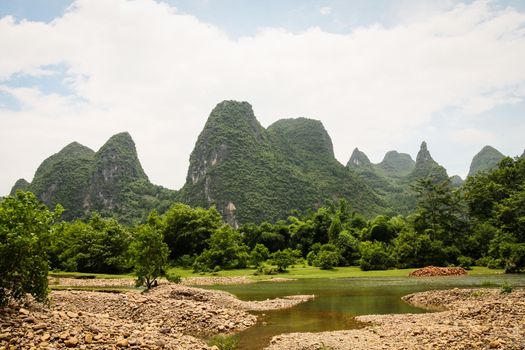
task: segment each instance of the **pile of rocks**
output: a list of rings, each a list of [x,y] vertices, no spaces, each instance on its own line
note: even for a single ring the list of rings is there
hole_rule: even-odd
[[[446,267],[426,266],[428,267],[421,268],[414,271],[409,274],[410,277],[422,277],[443,276],[456,276],[467,275],[467,271],[461,267]]]
[[[423,314],[377,315],[359,316],[355,319],[370,324],[362,329],[317,333],[298,333],[284,334],[273,338],[268,349],[318,349],[323,347],[335,349],[449,349],[457,350],[464,349],[496,349],[521,350],[525,349],[525,290],[516,290],[509,294],[501,294],[499,290],[483,289],[455,289],[451,290],[423,292],[409,295],[403,298],[408,303],[433,309],[440,309],[445,311]]]
[[[132,348],[137,349],[209,349],[205,342],[197,337],[206,337],[220,333],[227,334],[237,332],[255,324],[257,318],[246,311],[252,309],[265,310],[276,306],[292,306],[308,298],[280,299],[257,302],[242,302],[227,292],[206,290],[175,284],[164,284],[146,293],[109,293],[82,291],[53,291],[50,296],[51,303],[48,307],[31,301],[28,307],[22,308],[14,305],[0,309],[0,349],[59,349],[63,348],[98,349]]]

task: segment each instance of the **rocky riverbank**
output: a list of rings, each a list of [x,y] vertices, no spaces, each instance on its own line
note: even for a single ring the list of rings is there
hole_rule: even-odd
[[[324,347],[330,349],[468,349],[496,349],[521,350],[525,349],[525,290],[521,289],[508,294],[501,294],[499,290],[489,289],[455,289],[443,291],[432,291],[408,295],[403,298],[406,302],[414,305],[442,311],[424,314],[376,315],[358,316],[357,320],[370,324],[363,329],[316,333],[297,333],[285,334],[274,337],[268,349],[303,349],[318,349]]]
[[[266,310],[293,306],[308,299],[313,296],[296,296],[288,298],[249,302],[243,302],[227,292],[206,290],[175,284],[164,284],[146,293],[111,293],[80,291],[53,291],[50,296],[50,306],[45,306],[31,301],[27,307],[12,306],[0,309],[0,349],[60,349],[64,348],[99,349],[131,348],[138,349],[210,349],[201,338],[219,334],[228,334],[240,331],[255,324],[256,317],[248,313],[249,310]]]

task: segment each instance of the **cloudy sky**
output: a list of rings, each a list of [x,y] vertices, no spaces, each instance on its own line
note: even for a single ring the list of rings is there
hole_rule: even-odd
[[[96,150],[115,132],[129,131],[135,140],[144,169],[154,183],[175,189],[180,188],[184,181],[192,148],[212,108],[224,98],[251,102],[258,120],[266,127],[280,118],[307,117],[321,120],[332,137],[337,158],[345,165],[354,147],[358,147],[377,163],[392,148],[415,156],[422,140],[426,140],[433,157],[453,174],[466,175],[471,158],[487,143],[510,156],[520,155],[525,147],[525,7],[524,1],[362,0],[307,1],[175,0],[164,1],[142,0],[12,0],[0,3],[0,195],[7,193],[18,178],[23,177],[30,181],[39,163],[73,140]]]

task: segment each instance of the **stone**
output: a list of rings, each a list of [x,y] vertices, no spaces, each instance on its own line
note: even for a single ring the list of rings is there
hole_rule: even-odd
[[[37,324],[32,327],[33,329],[34,330],[47,329],[47,324],[45,323],[39,323]]]
[[[30,311],[24,308],[20,308],[19,313],[20,313],[24,315],[29,315]]]
[[[128,347],[129,343],[128,340],[124,339],[120,339],[117,343],[116,346],[121,348]]]
[[[0,341],[5,340],[9,340],[11,337],[10,333],[1,333],[0,336]]]
[[[78,340],[76,337],[71,337],[64,341],[65,346],[71,348],[73,347],[76,347],[79,341]]]
[[[51,337],[49,333],[44,333],[46,334],[42,335],[41,340],[43,342],[47,342],[50,338]]]
[[[89,332],[87,332],[86,334],[85,332],[84,338],[84,342],[88,344],[92,343],[93,341],[93,334]]]

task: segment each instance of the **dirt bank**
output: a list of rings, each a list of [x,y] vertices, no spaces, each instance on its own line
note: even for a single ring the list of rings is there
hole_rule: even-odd
[[[333,349],[477,349],[525,349],[525,291],[521,289],[508,294],[501,294],[499,290],[485,289],[455,289],[446,291],[434,291],[412,294],[403,298],[407,303],[445,311],[423,314],[377,315],[357,316],[358,321],[370,323],[366,328],[355,330],[314,333],[295,333],[280,335],[273,338],[268,349],[318,349],[324,346]]]
[[[464,268],[460,267],[446,267],[426,266],[428,267],[421,268],[411,272],[408,277],[424,277],[445,276],[463,276],[468,274]]]
[[[131,348],[140,349],[209,349],[200,337],[237,332],[255,324],[257,318],[246,311],[251,310],[266,310],[293,306],[310,298],[309,296],[278,299],[255,302],[243,302],[226,292],[205,290],[181,285],[165,284],[147,293],[110,293],[79,291],[53,291],[50,296],[51,303],[48,307],[33,302],[26,307],[8,307],[0,309],[0,349],[60,349],[64,348],[97,349]]]

